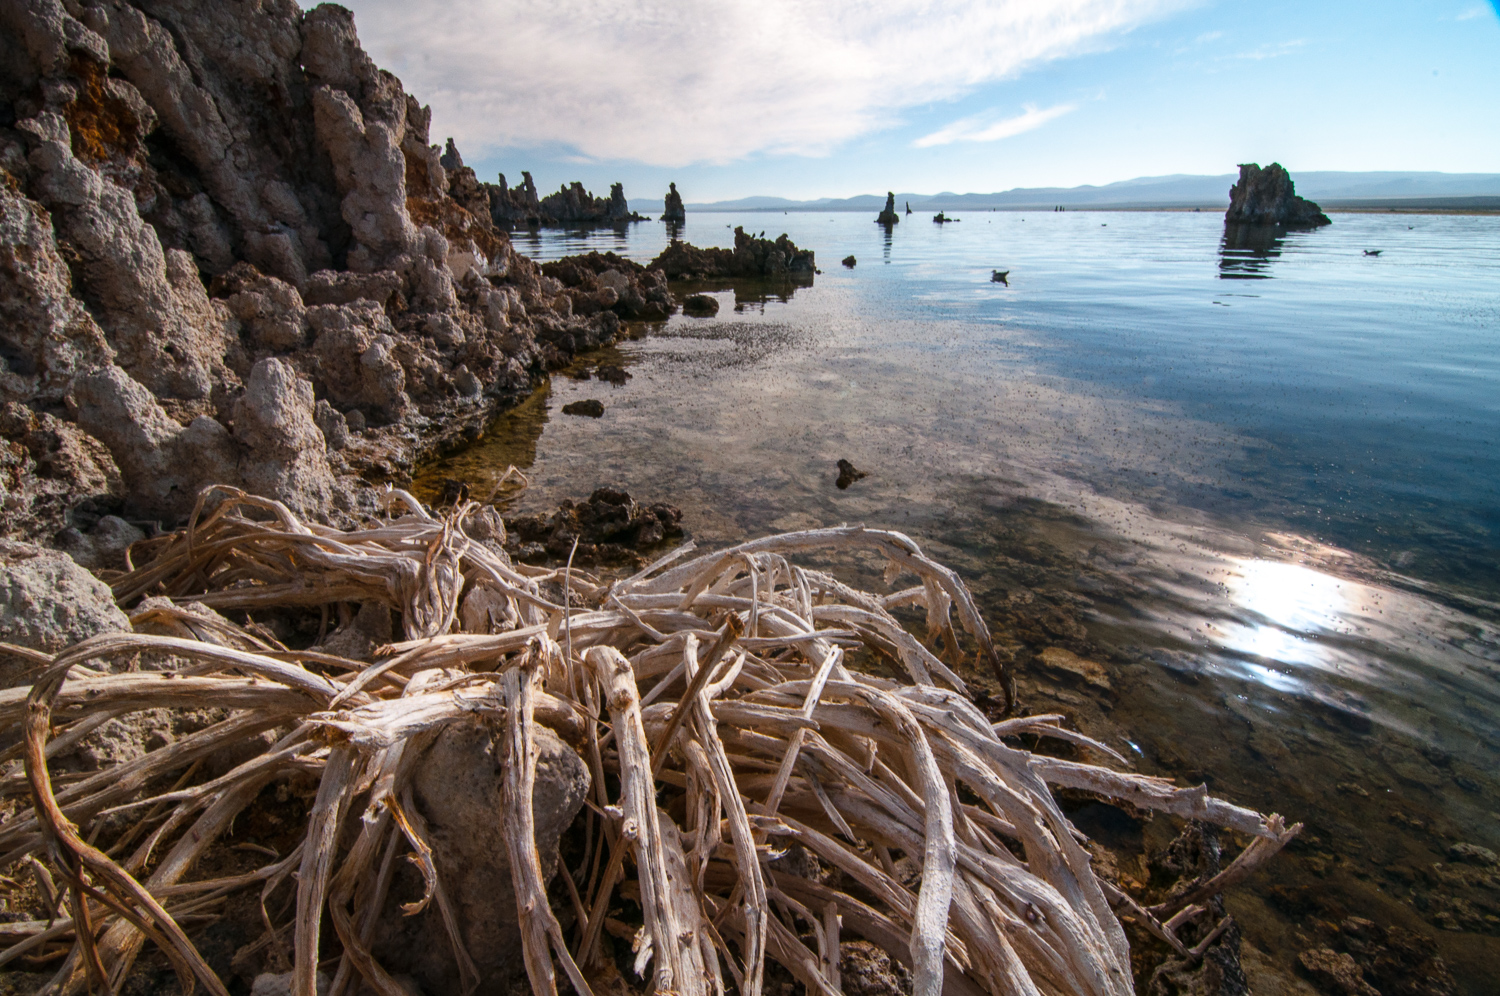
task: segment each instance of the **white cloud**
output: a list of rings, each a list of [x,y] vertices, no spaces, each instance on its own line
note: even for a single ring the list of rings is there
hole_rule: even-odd
[[[1307,45],[1306,39],[1296,39],[1279,43],[1263,45],[1256,49],[1235,54],[1231,57],[1235,59],[1258,61],[1277,58],[1291,54]]]
[[[961,119],[915,141],[912,145],[921,148],[945,145],[960,141],[973,142],[989,142],[1008,138],[1034,129],[1075,109],[1076,105],[1069,104],[1043,109],[1028,105],[1021,115],[997,121],[986,115]]]
[[[1484,4],[1477,4],[1456,15],[1454,19],[1458,21],[1466,21],[1485,16],[1490,13],[1492,8]]]
[[[594,159],[630,159],[656,165],[731,161],[759,153],[825,154],[851,139],[896,122],[902,109],[957,98],[984,83],[1016,75],[1028,67],[1106,44],[1110,37],[1194,0],[655,0],[352,0],[361,39],[378,63],[400,76],[409,91],[434,108],[434,137],[452,134],[470,159],[508,147],[560,146]]]

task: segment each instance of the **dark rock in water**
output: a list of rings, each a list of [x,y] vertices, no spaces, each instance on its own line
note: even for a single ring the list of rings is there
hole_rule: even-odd
[[[839,474],[835,482],[837,487],[842,490],[847,488],[853,483],[867,476],[865,472],[859,470],[846,459],[840,459],[837,463]]]
[[[1263,169],[1256,164],[1241,164],[1239,180],[1230,190],[1230,206],[1225,215],[1226,223],[1259,226],[1280,226],[1291,229],[1308,229],[1330,224],[1330,220],[1315,203],[1296,195],[1292,179],[1280,164],[1272,163]]]
[[[476,188],[487,203],[492,222],[501,229],[549,227],[618,225],[646,219],[629,209],[621,183],[612,184],[609,198],[596,197],[577,182],[561,187],[558,192],[539,199],[535,185],[529,172],[523,172],[523,183],[512,189],[507,187],[504,174],[499,175],[498,184],[478,183]],[[449,139],[449,150],[456,158],[457,152]]]
[[[992,270],[991,282],[998,282],[1008,286],[1008,278],[1009,270],[1004,271],[996,270]]]
[[[455,505],[468,499],[470,495],[470,488],[466,482],[452,478],[446,478],[441,481],[441,496],[439,500],[442,505],[449,506]]]
[[[856,257],[852,255],[845,257],[842,261],[842,265],[848,268],[854,268],[857,262]]]
[[[700,249],[684,242],[672,242],[649,266],[664,271],[669,278],[676,279],[691,276],[699,278],[743,278],[781,280],[811,279],[815,269],[815,256],[811,250],[801,250],[784,234],[773,241],[746,233],[741,226],[735,229],[735,248],[731,250],[720,248]]]
[[[674,182],[669,184],[669,190],[664,199],[664,209],[661,220],[670,224],[685,224],[685,206]]]
[[[944,212],[941,211],[933,217],[934,223],[943,224],[959,221],[959,219],[951,219],[947,217]]]
[[[576,503],[565,499],[551,515],[531,515],[505,519],[507,530],[507,549],[524,560],[535,562],[546,560],[565,561],[572,551],[574,539],[578,541],[574,564],[599,563],[639,564],[643,562],[638,552],[661,543],[666,537],[681,535],[681,510],[664,502],[641,506],[622,488],[602,487],[595,490],[586,502]]]
[[[595,399],[588,399],[581,401],[565,404],[562,409],[562,414],[600,418],[604,413],[605,409],[603,403]]]
[[[601,365],[595,372],[599,380],[610,383],[615,386],[623,386],[632,376],[629,372],[619,365]]]
[[[900,218],[895,209],[894,194],[888,191],[887,200],[884,207],[876,219],[876,223],[887,226],[889,226],[899,223]]]
[[[905,204],[905,214],[909,216],[913,213],[908,201]]]
[[[1363,251],[1363,255],[1373,257],[1378,257],[1383,250],[1367,250],[1369,249]]]
[[[700,317],[711,317],[717,314],[720,306],[716,298],[708,294],[699,293],[688,296],[684,301],[683,306],[684,314]]]

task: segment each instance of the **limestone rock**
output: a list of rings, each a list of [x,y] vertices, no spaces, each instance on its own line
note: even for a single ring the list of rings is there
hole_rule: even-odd
[[[660,220],[673,224],[684,224],[686,219],[685,206],[674,182],[669,184],[669,190],[664,199],[664,210]]]
[[[816,270],[814,253],[809,250],[801,250],[784,234],[773,240],[748,234],[740,226],[735,229],[735,248],[731,250],[719,248],[699,249],[686,243],[674,241],[649,265],[651,269],[659,269],[672,279],[690,276],[713,278],[749,278],[794,281],[811,281]]]
[[[65,554],[35,545],[0,539],[0,562],[5,567],[0,578],[0,641],[53,653],[98,633],[130,630],[128,618],[116,607],[109,588]]]
[[[700,317],[711,317],[717,314],[719,310],[719,301],[710,294],[697,293],[688,296],[683,303],[683,310],[684,314]]]
[[[1327,948],[1319,948],[1301,952],[1298,957],[1299,963],[1305,972],[1326,991],[1344,996],[1380,996],[1380,992],[1367,983],[1354,959],[1347,953],[1333,951]]]
[[[497,815],[501,810],[500,746],[492,743],[490,733],[479,723],[448,724],[416,763],[413,775],[413,797],[429,825],[435,865],[461,927],[464,942],[482,977],[477,996],[505,993],[507,983],[524,975],[514,889],[503,831]],[[434,906],[416,916],[404,917],[396,904],[412,899],[402,889],[420,890],[419,876],[403,869],[376,931],[376,946],[389,970],[408,973],[428,993],[459,993],[459,975],[439,913]],[[558,839],[577,814],[590,787],[590,776],[580,756],[551,730],[538,727],[536,739],[538,762],[533,801],[537,848],[548,880],[555,871]]]
[[[284,361],[270,357],[257,363],[251,371],[244,396],[235,405],[234,434],[246,450],[238,469],[246,487],[254,493],[273,498],[306,515],[316,515],[330,503],[334,485],[326,454],[325,437],[314,421],[314,398],[312,386]]]
[[[1281,226],[1292,229],[1308,229],[1330,224],[1330,220],[1315,203],[1296,195],[1293,180],[1279,163],[1272,163],[1263,169],[1257,164],[1240,164],[1239,181],[1230,189],[1230,204],[1225,217],[1227,224],[1262,226]]]
[[[592,418],[599,418],[603,416],[606,407],[596,399],[588,399],[567,404],[562,407],[562,413],[567,415],[584,416]]]
[[[75,382],[78,424],[109,448],[120,470],[127,491],[125,506],[145,516],[174,519],[189,512],[201,488],[212,483],[237,484],[239,452],[226,428],[210,416],[198,416],[186,428],[170,418],[149,391],[120,368],[111,364],[79,377]]]
[[[884,207],[876,219],[876,223],[886,226],[892,226],[900,222],[900,217],[896,211],[893,192],[888,192],[887,199]]]
[[[1038,660],[1045,668],[1054,673],[1105,691],[1111,691],[1113,687],[1106,668],[1095,662],[1085,659],[1062,647],[1051,646],[1044,649],[1038,654]]]
[[[0,404],[20,405],[0,420],[0,534],[60,539],[89,561],[91,526],[105,513],[176,523],[210,482],[272,489],[306,508],[347,503],[363,474],[406,470],[419,453],[466,438],[541,375],[616,337],[622,320],[670,314],[665,278],[631,270],[623,285],[563,289],[512,248],[503,230],[545,217],[530,176],[517,190],[480,183],[452,144],[446,151],[430,142],[431,113],[362,50],[350,11],[330,3],[305,10],[285,0],[251,4],[206,4],[175,0],[0,0],[5,72],[0,75],[0,272]],[[301,388],[275,403],[245,383],[266,360],[280,361],[332,408],[309,423]],[[622,186],[603,199],[571,186],[556,203],[568,219],[631,220]]]
[[[56,544],[83,568],[94,569],[124,570],[126,565],[126,553],[131,545],[146,538],[144,531],[117,516],[107,515],[100,518],[89,532],[85,533],[74,527],[63,530],[55,539]]]
[[[841,942],[839,967],[841,988],[845,996],[910,996],[913,990],[913,979],[907,966],[891,958],[885,950],[867,941],[857,940]]]

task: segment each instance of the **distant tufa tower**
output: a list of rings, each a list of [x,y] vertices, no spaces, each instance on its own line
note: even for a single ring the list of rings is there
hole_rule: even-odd
[[[875,223],[887,226],[891,226],[900,222],[900,217],[895,209],[894,192],[888,192],[887,199],[884,207],[877,218]]]
[[[670,224],[683,224],[685,220],[685,208],[681,196],[678,192],[674,182],[669,184],[669,192],[665,195],[664,208],[661,220]]]

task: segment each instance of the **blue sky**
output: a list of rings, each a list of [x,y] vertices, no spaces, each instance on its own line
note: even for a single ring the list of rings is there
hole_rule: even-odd
[[[674,179],[690,202],[766,194],[797,198],[883,192],[993,191],[1019,186],[1067,186],[1173,173],[1228,173],[1240,162],[1277,160],[1293,170],[1426,170],[1500,173],[1500,1],[1243,3],[1178,0],[859,0],[550,0],[546,2],[350,0],[365,48],[434,111],[433,139],[454,135],[467,162],[489,181],[500,170],[514,183],[529,168],[544,192],[575,179],[601,194],[618,179],[633,200],[657,196]]]

